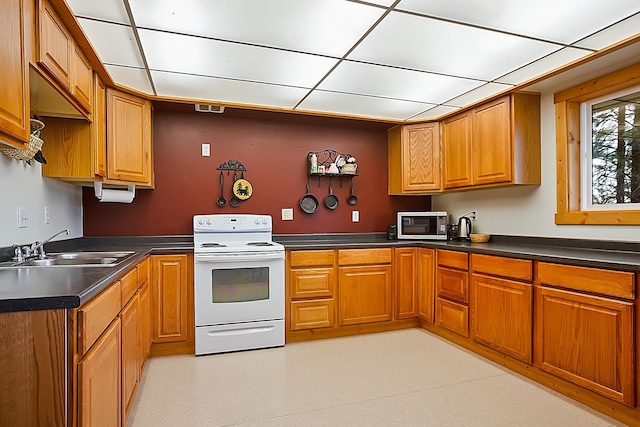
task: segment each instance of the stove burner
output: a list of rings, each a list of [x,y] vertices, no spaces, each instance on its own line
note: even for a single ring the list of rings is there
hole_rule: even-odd
[[[249,242],[245,244],[248,246],[271,246],[275,245],[271,242]]]
[[[202,249],[203,248],[220,247],[226,247],[226,245],[215,242],[211,242],[213,243],[205,243],[201,244]]]

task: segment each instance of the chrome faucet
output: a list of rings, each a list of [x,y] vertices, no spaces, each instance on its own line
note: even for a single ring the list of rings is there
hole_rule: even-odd
[[[37,257],[43,259],[47,256],[44,249],[44,245],[50,241],[54,238],[62,234],[70,235],[70,229],[65,229],[56,233],[50,237],[41,242],[37,241],[31,244],[21,245],[13,244],[14,253],[14,257],[11,259],[15,262],[21,262],[27,259]]]

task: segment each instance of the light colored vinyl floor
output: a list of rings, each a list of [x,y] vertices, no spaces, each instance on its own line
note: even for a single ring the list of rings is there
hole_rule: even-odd
[[[609,426],[622,424],[421,329],[410,329],[398,331],[289,344],[282,348],[203,356],[168,356],[149,359],[128,419],[128,426],[390,426]]]

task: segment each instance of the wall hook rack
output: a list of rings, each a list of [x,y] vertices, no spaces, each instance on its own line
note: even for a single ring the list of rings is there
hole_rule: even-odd
[[[218,170],[223,171],[227,171],[228,176],[229,175],[231,171],[238,172],[246,172],[247,170],[243,164],[240,161],[236,160],[229,160],[227,161],[222,163],[215,169]]]

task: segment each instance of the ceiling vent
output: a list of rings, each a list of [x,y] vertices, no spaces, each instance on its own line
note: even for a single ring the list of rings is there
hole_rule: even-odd
[[[223,113],[225,108],[224,106],[214,105],[199,104],[195,104],[195,110],[199,112],[213,113],[217,113],[219,114]]]

